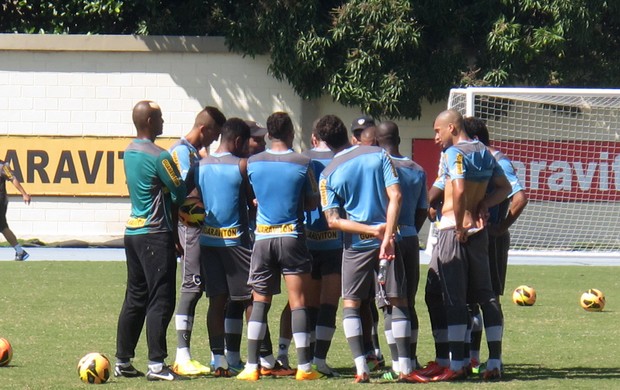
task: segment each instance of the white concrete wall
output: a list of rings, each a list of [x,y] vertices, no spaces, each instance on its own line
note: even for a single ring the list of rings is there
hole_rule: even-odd
[[[219,106],[228,118],[236,116],[264,122],[271,112],[282,110],[290,112],[298,131],[295,147],[303,150],[307,145],[311,123],[318,116],[330,113],[339,115],[347,125],[361,113],[358,109],[342,107],[327,96],[316,101],[302,101],[287,83],[277,81],[267,73],[269,57],[249,58],[227,52],[221,38],[176,37],[92,36],[59,36],[0,34],[0,135],[73,136],[133,136],[134,130],[131,120],[131,108],[140,99],[156,100],[162,108],[164,119],[164,136],[180,137],[190,129],[196,113],[205,105]],[[11,228],[21,238],[39,238],[45,242],[78,239],[104,241],[122,236],[124,223],[129,213],[128,198],[84,198],[35,196],[30,206],[23,205],[20,197],[12,197],[7,216]],[[436,114],[446,106],[442,104],[425,106],[421,121],[400,121],[404,154],[410,154],[412,137],[432,138],[432,122]]]

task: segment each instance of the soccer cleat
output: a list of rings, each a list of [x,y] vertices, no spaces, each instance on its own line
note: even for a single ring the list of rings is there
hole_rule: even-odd
[[[16,251],[15,260],[16,261],[24,261],[28,259],[30,255],[25,251],[20,252],[22,253],[17,253]]]
[[[231,375],[235,376],[239,374],[239,373],[243,371],[245,364],[242,362],[240,361],[236,364],[229,364],[229,368],[228,369]]]
[[[399,373],[395,372],[395,371],[390,369],[390,370],[383,373],[382,378],[383,379],[389,381],[397,381],[399,378]]]
[[[374,355],[370,354],[366,356],[366,362],[368,367],[371,372],[379,369],[379,359]]]
[[[289,360],[288,355],[279,355],[276,360],[279,364],[286,368],[291,368],[289,362]]]
[[[501,373],[500,369],[496,368],[495,369],[485,370],[482,375],[482,379],[486,381],[496,381],[501,379]]]
[[[472,375],[477,375],[481,373],[481,365],[479,361],[477,359],[473,358],[470,361],[469,370]]]
[[[125,366],[120,364],[116,364],[114,370],[114,376],[117,377],[126,377],[130,378],[137,377],[142,377],[145,375],[143,372],[139,371],[130,363],[129,364]]]
[[[445,368],[442,373],[435,376],[429,380],[433,382],[446,381],[458,381],[463,380],[467,378],[467,374],[464,368],[457,371],[454,371],[449,368]]]
[[[172,367],[172,371],[178,375],[187,376],[191,376],[206,375],[210,373],[210,369],[207,367],[192,359],[184,362],[183,363],[175,362]]]
[[[426,366],[416,371],[418,374],[427,377],[431,377],[431,378],[440,374],[444,371],[444,368],[439,365],[436,361],[429,361]]]
[[[276,365],[272,368],[268,368],[262,367],[260,369],[260,376],[292,376],[296,374],[296,370],[289,367],[284,367],[283,365],[276,361]]]
[[[368,373],[364,373],[362,374],[356,374],[355,376],[354,383],[370,383],[369,377]]]
[[[401,373],[398,378],[398,382],[405,383],[427,383],[431,380],[429,378],[421,375],[414,371],[412,373],[406,374]]]
[[[318,371],[314,369],[312,369],[309,371],[305,371],[301,369],[298,369],[295,376],[296,380],[300,381],[307,380],[315,380],[320,379],[325,377],[325,375]]]
[[[378,356],[378,368],[385,368],[386,365],[385,358],[382,354],[379,358]]]
[[[214,377],[219,377],[226,378],[234,376],[234,375],[229,369],[220,367],[218,367],[214,369],[212,374],[213,374]]]
[[[149,370],[146,375],[146,379],[149,381],[174,381],[187,379],[185,377],[178,375],[171,370],[169,366],[164,366],[161,371],[157,372],[152,372],[154,371]]]
[[[245,368],[244,370],[239,373],[236,377],[236,378],[240,380],[251,381],[256,381],[260,378],[258,369],[253,369]]]
[[[327,365],[320,367],[316,365],[312,365],[313,369],[314,369],[328,378],[336,378],[342,376],[337,372]]]

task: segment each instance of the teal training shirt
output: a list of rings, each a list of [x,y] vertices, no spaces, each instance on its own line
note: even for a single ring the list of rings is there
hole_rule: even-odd
[[[186,196],[186,186],[170,154],[164,149],[156,145],[151,140],[135,139],[127,148],[124,153],[124,167],[131,203],[131,213],[126,225],[125,235],[134,235],[172,231],[172,220],[171,209],[172,203],[179,205],[183,203]]]
[[[321,198],[321,205],[323,210],[335,209],[344,209],[349,220],[369,225],[375,225],[386,223],[389,200],[386,188],[399,183],[398,174],[390,158],[384,150],[378,147],[355,145],[344,150],[335,155],[332,161],[321,173],[319,186]],[[382,243],[373,236],[344,233],[344,247],[362,251],[379,248]],[[399,235],[396,240],[401,240]]]

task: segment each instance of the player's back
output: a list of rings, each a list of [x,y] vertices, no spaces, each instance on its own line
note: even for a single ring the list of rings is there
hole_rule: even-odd
[[[291,150],[283,152],[276,152],[268,150],[248,158],[248,175],[258,203],[257,218],[256,239],[268,238],[275,234],[279,235],[283,234],[294,237],[303,232],[303,219],[304,197],[314,192],[308,181],[310,159]]]
[[[198,182],[201,189],[202,199],[206,213],[201,240],[201,245],[218,246],[232,246],[239,245],[247,233],[248,219],[246,193],[243,178],[239,165],[241,159],[229,153],[213,153],[200,160],[198,167]]]
[[[407,157],[398,157],[390,156],[398,174],[402,197],[401,211],[399,217],[399,229],[402,236],[412,236],[418,233],[415,227],[416,213],[417,209],[427,209],[428,203],[426,189],[426,174],[422,167]]]
[[[173,160],[177,166],[180,172],[183,179],[185,179],[189,170],[191,166],[199,160],[199,156],[196,148],[183,137],[178,140],[171,146],[169,150]]]
[[[309,249],[316,250],[337,249],[342,247],[342,234],[338,231],[330,230],[320,204],[315,210],[305,212],[305,221],[307,236],[307,244]],[[311,159],[311,165],[315,177],[319,177],[327,165],[332,161],[334,154],[330,149],[320,149],[314,148],[301,154]]]
[[[357,145],[344,150],[336,155],[332,161],[323,171],[322,176],[326,179],[326,183],[342,202],[342,206],[351,220],[371,225],[385,223],[388,200],[385,187],[391,183],[384,183],[384,169],[393,169],[392,164],[386,167],[384,158],[388,158],[382,148],[371,146],[361,146]],[[397,176],[395,172],[392,173]]]
[[[170,218],[171,201],[179,202],[179,196],[185,197],[185,186],[181,178],[177,176],[176,170],[168,152],[164,149],[156,145],[150,140],[135,139],[125,150],[123,159],[125,174],[131,202],[131,215],[126,227],[126,234],[143,234],[149,232],[159,232],[170,231],[171,227]],[[164,190],[166,186],[158,171],[162,168],[172,184],[170,189]]]

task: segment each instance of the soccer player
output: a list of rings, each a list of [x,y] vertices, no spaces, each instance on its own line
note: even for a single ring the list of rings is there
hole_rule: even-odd
[[[131,214],[126,226],[124,241],[127,263],[127,284],[124,302],[118,319],[115,376],[136,377],[145,375],[134,368],[131,362],[145,319],[149,362],[146,376],[148,380],[175,380],[180,378],[163,362],[167,355],[166,332],[174,311],[176,287],[176,268],[175,239],[177,222],[171,212],[173,206],[182,204],[186,195],[186,186],[170,154],[154,144],[156,137],[162,134],[164,120],[159,105],[152,101],[140,101],[134,107],[132,116],[138,135],[124,151],[124,167],[131,204]]]
[[[462,379],[467,375],[464,362],[464,348],[469,318],[467,306],[468,298],[481,305],[488,333],[501,335],[489,357],[487,369],[483,375],[483,379],[496,379],[500,376],[502,319],[501,311],[491,285],[488,258],[488,237],[485,224],[489,208],[501,202],[510,193],[510,185],[499,165],[483,144],[469,138],[463,128],[463,118],[457,110],[446,110],[439,114],[434,123],[434,130],[440,140],[444,152],[441,163],[445,181],[444,197],[439,228],[438,243],[432,254],[436,259],[448,324],[448,336],[451,356],[450,367],[431,379],[435,381],[446,381]],[[493,185],[493,191],[487,192],[488,184]]]
[[[345,243],[342,268],[342,292],[344,312],[343,328],[353,356],[356,368],[355,383],[369,383],[369,370],[364,353],[360,312],[361,302],[368,297],[373,288],[375,273],[378,269],[379,258],[390,260],[385,285],[377,291],[388,300],[392,316],[392,331],[397,344],[400,373],[399,380],[406,382],[418,382],[416,375],[411,372],[410,348],[410,324],[408,304],[406,294],[407,289],[403,263],[395,241],[396,227],[401,204],[401,194],[397,173],[386,152],[378,147],[351,145],[347,137],[346,127],[337,116],[327,115],[318,120],[317,129],[320,137],[335,154],[333,161],[322,171],[319,187],[322,207],[330,229],[343,230]],[[348,218],[340,216],[343,211]]]
[[[177,336],[177,343],[176,358],[172,369],[176,374],[191,376],[209,374],[210,368],[191,358],[190,346],[196,306],[204,290],[204,285],[201,274],[199,237],[202,228],[198,225],[194,226],[180,219],[178,225],[179,239],[184,252],[181,259],[182,269],[182,283],[175,321]],[[207,148],[220,136],[220,129],[226,119],[218,108],[207,106],[197,114],[192,128],[185,136],[180,138],[170,149],[170,153],[178,168],[183,179],[186,179],[190,167],[200,159],[198,151],[203,147]],[[200,196],[195,192],[190,192],[185,202],[191,202]]]
[[[15,258],[16,261],[23,261],[28,259],[29,255],[18,242],[16,236],[9,227],[6,219],[6,215],[9,202],[6,189],[6,182],[10,181],[21,194],[25,204],[29,205],[32,197],[27,193],[11,170],[8,164],[1,160],[0,161],[0,231],[8,242],[16,251]]]
[[[377,146],[377,136],[376,138],[377,127],[373,126],[370,126],[365,129],[361,132],[360,139],[360,143],[361,145],[372,146]]]
[[[411,352],[412,366],[416,367],[418,362],[416,356],[419,323],[415,307],[415,301],[420,275],[419,269],[420,265],[420,252],[418,233],[426,220],[427,208],[426,174],[421,166],[401,154],[399,150],[400,140],[399,129],[395,122],[385,121],[378,126],[376,134],[378,145],[387,151],[397,171],[402,194],[402,205],[398,222],[399,232],[402,239],[399,243],[404,265],[407,284],[407,296],[411,322]],[[400,373],[398,361],[394,358],[398,356],[395,342],[389,322],[386,321],[385,333],[393,358],[392,367],[393,373]],[[392,376],[392,372],[388,372],[383,378],[390,379],[398,379]]]
[[[248,227],[248,210],[254,211],[253,197],[247,174],[247,159],[242,158],[247,152],[250,128],[244,121],[238,118],[232,118],[223,123],[221,143],[215,152],[200,160],[199,165],[191,169],[188,180],[188,189],[195,184],[207,212],[200,237],[200,256],[201,266],[204,271],[206,290],[209,300],[207,323],[210,345],[213,356],[214,377],[227,377],[231,376],[225,354],[225,308],[228,300],[240,302],[243,307],[250,310],[251,291],[247,284],[251,252],[251,243]]]
[[[364,350],[366,355],[366,359],[371,371],[384,367],[385,361],[381,351],[378,334],[378,325],[379,317],[376,303],[374,297],[374,291],[371,291],[371,296],[363,300],[360,308],[361,312]],[[376,139],[375,135],[376,129],[376,124],[373,118],[367,116],[363,116],[354,120],[351,125],[351,131],[352,135],[350,141],[352,145],[359,145],[376,146]]]
[[[250,138],[248,150],[248,157],[265,151],[266,147],[265,135],[267,134],[267,129],[260,124],[254,121],[247,120],[246,123],[250,128]]]
[[[340,231],[330,230],[320,205],[316,210],[306,212],[305,221],[308,247],[312,255],[312,283],[310,287],[308,297],[311,322],[311,329],[315,329],[315,340],[313,361],[318,371],[329,377],[340,376],[327,365],[326,359],[336,327],[336,317],[341,291],[341,271],[343,246],[342,235]],[[333,153],[325,143],[319,137],[315,123],[312,132],[311,140],[313,148],[303,153],[312,160],[312,166],[315,177],[319,177],[321,173],[333,158]]]
[[[488,130],[483,120],[467,116],[464,120],[464,128],[470,138],[478,140],[486,145],[502,168],[511,185],[511,191],[508,197],[497,206],[491,209],[487,227],[489,235],[489,255],[491,279],[493,290],[497,297],[498,303],[504,291],[510,241],[509,227],[518,219],[528,202],[527,196],[515,172],[513,165],[506,155],[490,145],[490,139]],[[473,317],[470,352],[472,371],[479,371],[480,347],[482,336],[482,321],[478,304],[471,305]],[[491,340],[487,342],[495,342]]]
[[[370,127],[375,127],[375,122],[373,118],[367,116],[363,116],[358,118],[353,121],[350,129],[351,131],[351,136],[350,143],[353,145],[361,144],[362,140],[361,135],[364,130]]]
[[[251,261],[249,284],[253,290],[253,307],[248,327],[248,359],[245,369],[236,378],[243,380],[259,380],[258,359],[258,347],[266,332],[267,316],[273,295],[280,292],[280,272],[284,275],[292,317],[292,329],[297,351],[298,366],[296,380],[310,380],[322,378],[322,374],[312,368],[308,358],[310,334],[306,304],[305,290],[310,282],[311,256],[307,248],[303,222],[303,209],[313,210],[317,204],[316,183],[310,167],[310,159],[291,150],[294,137],[293,125],[288,113],[276,112],[267,119],[268,134],[271,140],[271,148],[250,158],[248,162],[248,174],[258,203],[256,235]]]

